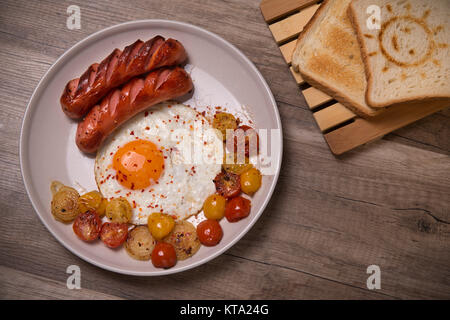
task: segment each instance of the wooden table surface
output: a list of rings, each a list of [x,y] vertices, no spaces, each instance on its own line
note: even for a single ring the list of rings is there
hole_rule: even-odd
[[[450,298],[450,110],[445,110],[389,135],[382,139],[337,158],[331,154],[260,13],[258,0],[207,1],[203,0],[125,1],[41,1],[0,1],[0,209],[0,298],[93,298],[204,299],[213,298],[248,299],[311,299],[328,298],[361,299]],[[278,185],[268,207],[259,220],[246,236],[226,253],[206,264],[189,271],[169,276],[144,278],[115,274],[90,265],[68,251],[49,233],[33,210],[23,185],[19,164],[18,145],[22,118],[28,101],[39,80],[60,55],[81,39],[104,28],[127,21],[153,18],[172,19],[194,24],[216,33],[235,45],[251,59],[269,83],[277,102],[284,130],[284,157]],[[69,290],[66,286],[66,267],[74,264],[81,267],[81,290]],[[81,30],[70,30],[66,28],[67,7],[73,3],[81,7]],[[368,290],[366,285],[368,265],[378,265],[381,270],[381,290]]]

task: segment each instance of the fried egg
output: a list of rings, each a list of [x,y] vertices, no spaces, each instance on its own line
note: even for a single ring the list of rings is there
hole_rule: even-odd
[[[95,178],[100,191],[108,199],[123,197],[127,199],[132,206],[133,214],[130,222],[138,225],[147,223],[148,216],[155,211],[171,215],[176,219],[185,219],[201,211],[205,199],[216,191],[213,180],[220,171],[223,157],[223,143],[204,116],[190,107],[180,104],[171,104],[164,103],[152,107],[137,115],[115,131],[105,142],[97,153],[95,164]]]

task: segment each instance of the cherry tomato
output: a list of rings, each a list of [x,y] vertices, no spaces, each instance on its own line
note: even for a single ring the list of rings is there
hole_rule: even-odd
[[[238,163],[238,160],[236,154],[234,154],[234,160],[231,155],[230,157],[231,154],[227,153],[225,153],[223,162],[222,167],[226,172],[229,172],[240,175],[246,171],[247,171],[253,167],[254,166],[250,163],[248,158],[244,158],[242,163]]]
[[[128,225],[125,223],[113,223],[107,222],[102,225],[100,236],[101,239],[108,247],[113,248],[117,248],[126,241],[128,234]]]
[[[233,130],[237,128],[238,122],[234,116],[232,114],[223,112],[218,112],[214,115],[213,124],[213,128],[220,130],[222,134],[222,138],[225,142],[226,138],[226,130]]]
[[[211,219],[218,220],[222,219],[225,213],[225,211],[226,199],[222,196],[218,194],[214,194],[210,196],[205,200],[203,207],[204,214],[207,219]]]
[[[96,212],[99,216],[100,217],[104,216],[106,207],[107,200],[106,199],[102,197],[101,193],[97,191],[92,191],[85,194],[84,194],[78,198],[78,203],[80,212],[85,212],[90,210],[92,211],[96,211]]]
[[[208,220],[202,221],[197,227],[197,234],[200,241],[203,245],[208,246],[214,246],[218,244],[221,240],[223,236],[223,231],[219,223],[215,220]]]
[[[156,212],[157,213],[152,213],[148,218],[148,227],[150,232],[155,239],[160,240],[166,236],[171,232],[174,227],[175,223],[173,218],[171,216],[164,214]]]
[[[76,235],[82,240],[87,241],[91,241],[96,240],[99,236],[101,229],[102,224],[100,219],[98,215],[95,211],[87,211],[87,212],[79,214],[76,218],[73,224],[73,229]]]
[[[250,157],[250,155],[257,155],[259,151],[259,136],[256,131],[256,130],[246,125],[242,125],[235,129],[234,144],[234,152],[237,153],[238,151],[239,142],[241,142],[244,138],[245,153],[245,157]]]
[[[154,248],[151,255],[151,259],[154,266],[158,268],[165,268],[165,269],[173,267],[176,264],[177,260],[176,256],[176,252],[172,244],[162,242],[158,242]]]
[[[259,170],[255,168],[251,168],[251,169],[245,172],[240,176],[241,190],[245,193],[249,195],[251,195],[255,193],[261,186],[262,178],[261,174]]]
[[[241,189],[240,184],[240,176],[229,172],[221,172],[215,177],[214,182],[216,187],[216,191],[221,195],[226,198],[230,198],[236,196],[240,193]]]
[[[225,216],[229,222],[236,222],[248,216],[250,212],[251,204],[250,200],[247,199],[240,196],[233,198],[227,203],[226,208]]]
[[[105,211],[106,216],[113,222],[120,223],[128,223],[132,216],[132,208],[130,204],[127,199],[121,197],[119,198],[115,198],[107,202],[106,206]]]

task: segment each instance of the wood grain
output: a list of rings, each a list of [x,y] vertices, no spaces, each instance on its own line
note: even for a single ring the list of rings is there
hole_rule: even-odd
[[[314,109],[321,105],[330,101],[334,99],[332,97],[317,89],[313,87],[310,87],[302,91],[306,101],[310,109]]]
[[[321,0],[286,0],[282,1],[276,0],[262,0],[260,8],[265,20],[270,23],[274,20],[282,17],[296,11],[306,7],[310,5],[320,1]]]
[[[292,58],[292,54],[295,48],[297,40],[293,40],[289,42],[281,46],[280,45],[280,50],[286,62],[286,63],[291,64]]]
[[[275,40],[279,44],[285,42],[298,36],[300,33],[319,7],[319,5],[312,5],[303,9],[303,10],[284,19],[278,22],[274,23],[269,26]]]
[[[323,132],[343,123],[353,119],[357,116],[354,113],[339,103],[336,103],[328,107],[313,114],[316,121],[321,131]]]
[[[361,144],[361,141],[369,142],[380,138],[393,130],[398,129],[423,117],[443,109],[448,106],[439,101],[429,102],[425,104],[422,102],[411,104],[411,103],[395,106],[389,108],[379,116],[373,119],[367,120],[360,118],[356,119],[355,122],[344,127],[339,130],[333,131],[325,135],[326,140],[334,154],[339,155]]]
[[[450,143],[449,111],[442,111],[371,144],[337,158],[332,155],[258,8],[260,0],[205,1],[201,0],[183,1],[109,1],[107,10],[101,1],[75,2],[81,6],[82,29],[71,31],[65,25],[67,3],[54,0],[37,1],[2,1],[0,13],[0,109],[0,203],[2,215],[0,230],[0,298],[39,299],[57,298],[194,299],[310,299],[331,298],[354,299],[450,299]],[[39,80],[50,66],[63,52],[88,35],[109,26],[126,21],[150,18],[173,19],[192,23],[216,33],[237,46],[252,60],[268,82],[277,101],[283,125],[284,145],[284,160],[277,189],[265,212],[248,234],[225,254],[198,268],[167,277],[143,278],[115,274],[86,263],[68,251],[53,238],[34,213],[23,186],[19,165],[18,146],[22,117],[28,101]],[[371,264],[378,264],[382,272],[382,289],[371,291],[366,288],[366,267]],[[82,291],[65,289],[67,265],[79,265],[82,273]]]

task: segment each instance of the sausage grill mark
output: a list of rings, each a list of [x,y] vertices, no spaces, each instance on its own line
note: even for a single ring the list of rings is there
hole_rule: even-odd
[[[69,81],[66,86],[60,100],[63,111],[71,118],[76,119],[80,119],[103,97],[112,89],[125,83],[134,77],[161,67],[174,66],[183,63],[187,57],[184,47],[177,40],[171,39],[165,40],[162,36],[157,36],[145,42],[138,40],[129,46],[125,47],[123,51],[116,49],[99,64],[97,63],[92,64],[79,78]]]
[[[77,145],[82,152],[93,153],[97,151],[104,139],[123,123],[138,113],[157,103],[179,97],[189,92],[193,87],[192,81],[188,73],[181,67],[173,68],[161,68],[149,73],[145,78],[137,77],[132,79],[120,88],[113,90],[101,100],[101,102],[93,107],[86,116],[83,121],[78,124],[76,139]]]

